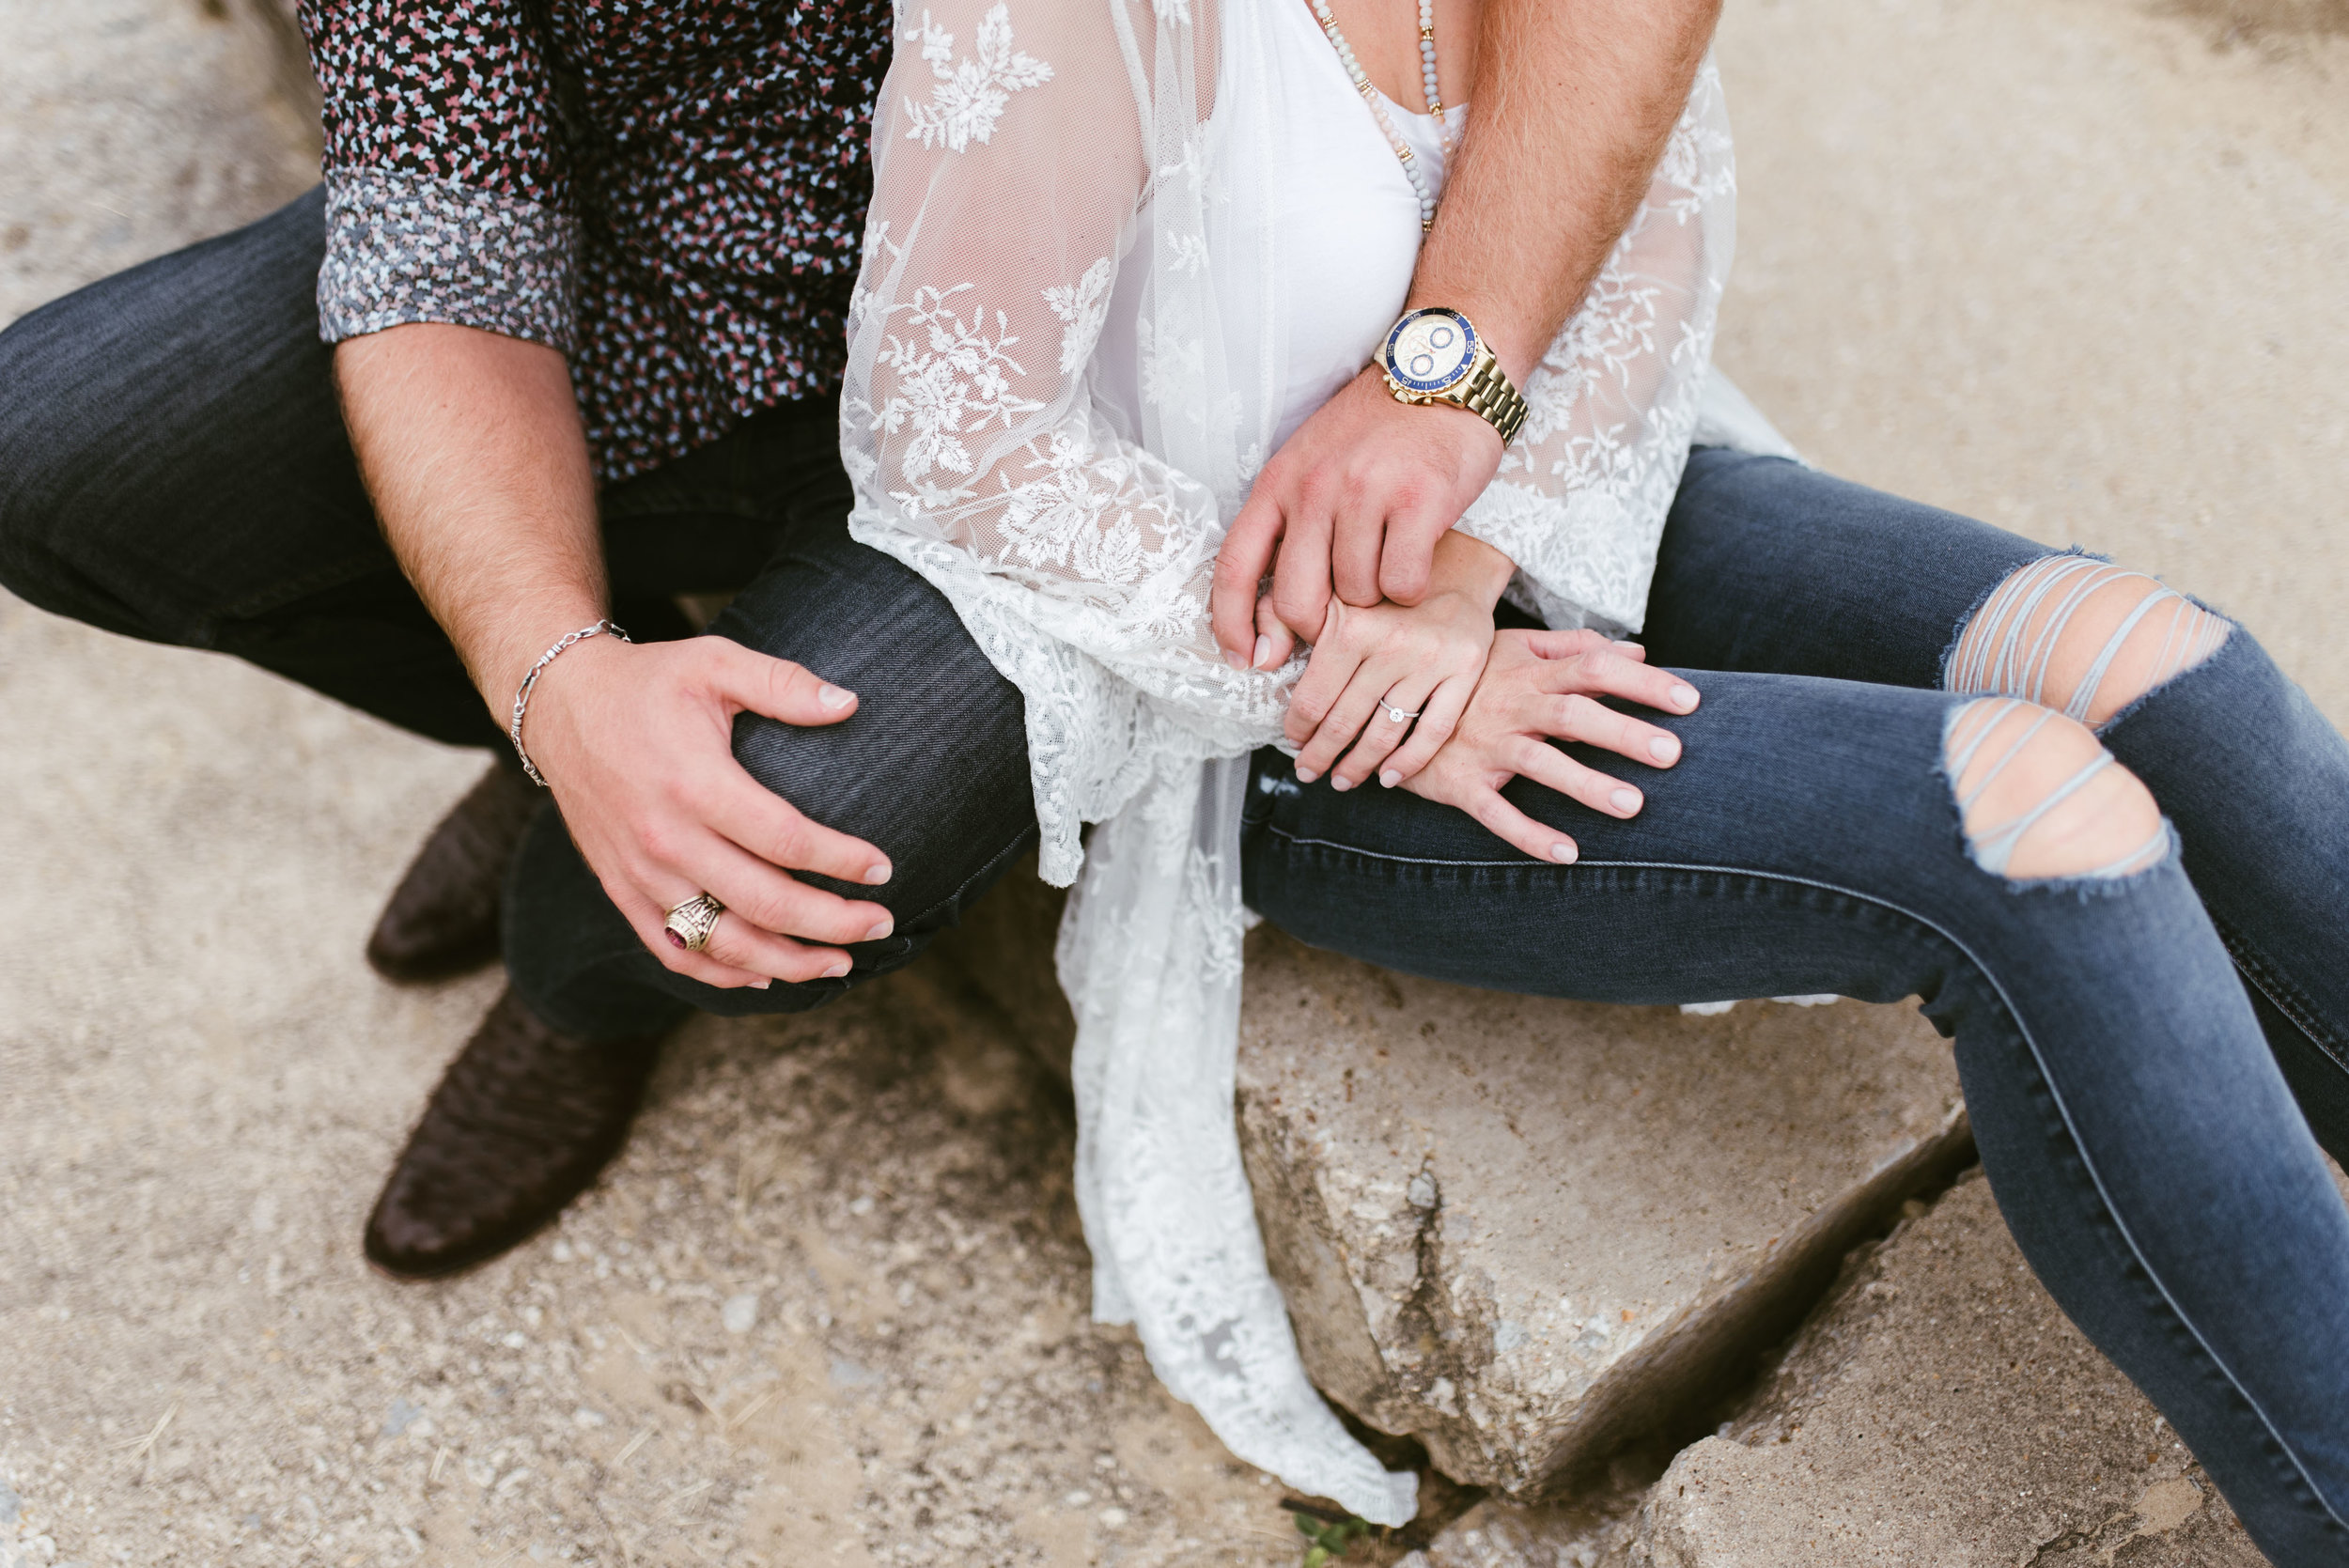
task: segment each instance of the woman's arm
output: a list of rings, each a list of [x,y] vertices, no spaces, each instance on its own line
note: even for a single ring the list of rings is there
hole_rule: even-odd
[[[1637,644],[1610,642],[1595,630],[1551,631],[1510,629],[1498,633],[1478,687],[1456,729],[1428,765],[1398,786],[1465,812],[1527,855],[1569,863],[1579,854],[1572,838],[1525,815],[1500,792],[1517,776],[1529,778],[1608,815],[1627,819],[1644,804],[1638,789],[1580,764],[1551,741],[1577,741],[1607,750],[1649,767],[1672,767],[1681,756],[1680,741],[1672,733],[1608,706],[1599,698],[1614,697],[1675,714],[1691,712],[1699,704],[1699,692],[1670,672],[1649,667]]]
[[[1351,790],[1376,772],[1389,787],[1416,773],[1451,736],[1477,684],[1494,641],[1494,609],[1515,571],[1514,564],[1497,550],[1455,530],[1436,542],[1428,593],[1412,607],[1387,601],[1364,610],[1332,597],[1307,669],[1293,693],[1285,724],[1286,738],[1299,747],[1295,771],[1307,784],[1327,771],[1334,790]]]

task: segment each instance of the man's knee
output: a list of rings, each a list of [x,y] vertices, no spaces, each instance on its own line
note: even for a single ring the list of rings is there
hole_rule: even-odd
[[[878,551],[848,544],[747,590],[715,629],[777,657],[791,659],[858,695],[856,711],[837,725],[798,727],[746,713],[737,720],[733,751],[746,771],[816,821],[872,844],[891,859],[894,877],[882,887],[841,890],[888,906],[900,925],[934,919],[950,924],[1007,849],[1027,841],[1034,822],[1022,697],[975,645],[948,603],[915,574]]]
[[[1983,869],[2018,881],[2120,877],[2149,868],[2167,854],[2170,835],[2155,800],[2141,782],[2112,759],[2087,726],[2062,714],[2015,698],[1982,698],[1952,710],[1944,733],[1944,766],[1958,805],[1969,853]]]
[[[2079,555],[2058,555],[2032,562],[2009,575],[1969,618],[1949,657],[1942,682],[1952,692],[2021,698],[2099,727],[2138,699],[2217,652],[2233,629],[2231,624],[2146,575]]]

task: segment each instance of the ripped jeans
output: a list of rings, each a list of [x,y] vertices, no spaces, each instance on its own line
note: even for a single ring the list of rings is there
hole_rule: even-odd
[[[2318,1150],[2349,1151],[2349,746],[2248,634],[2140,577],[1777,460],[1702,449],[1693,456],[1663,543],[1644,638],[1653,661],[1683,669],[1704,697],[1690,716],[1642,714],[1683,737],[1683,761],[1660,771],[1571,747],[1591,767],[1637,775],[1646,807],[1619,822],[1520,779],[1508,798],[1579,840],[1571,866],[1525,859],[1460,813],[1398,791],[1299,785],[1279,752],[1258,753],[1243,841],[1249,905],[1304,941],[1405,970],[1486,987],[1636,1005],[1819,992],[1889,1003],[1914,995],[1954,1048],[1981,1154],[2001,1211],[2037,1274],[2071,1317],[2166,1412],[2274,1563],[2295,1568],[2349,1563],[2349,1215]]]

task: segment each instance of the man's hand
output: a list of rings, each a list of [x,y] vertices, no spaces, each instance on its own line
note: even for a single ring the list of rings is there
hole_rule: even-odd
[[[754,780],[730,753],[733,717],[744,709],[796,725],[832,724],[854,712],[856,698],[793,663],[758,654],[723,637],[638,646],[600,637],[578,644],[547,669],[534,692],[526,719],[525,744],[551,785],[574,843],[640,939],[672,970],[717,986],[766,986],[771,977],[792,982],[846,974],[850,957],[830,944],[880,939],[893,929],[888,909],[800,883],[784,867],[869,886],[889,880],[888,859],[864,842],[818,825]],[[662,927],[667,910],[706,890],[726,907],[703,953],[685,952]]]
[[[1214,630],[1228,661],[1241,668],[1256,662],[1258,587],[1279,551],[1271,607],[1295,635],[1310,641],[1324,626],[1332,595],[1351,606],[1417,605],[1427,592],[1433,547],[1492,479],[1504,451],[1498,433],[1486,421],[1464,410],[1398,404],[1376,366],[1367,369],[1306,420],[1260,474],[1219,552],[1211,598]]]
[[[1516,776],[1527,777],[1609,816],[1629,818],[1644,801],[1639,790],[1582,765],[1548,742],[1553,738],[1586,742],[1651,767],[1672,767],[1682,753],[1679,739],[1669,732],[1608,707],[1595,699],[1610,694],[1675,714],[1693,711],[1699,693],[1679,677],[1644,664],[1644,652],[1635,644],[1612,643],[1596,631],[1511,630],[1499,631],[1482,680],[1452,737],[1426,767],[1400,785],[1426,799],[1459,808],[1526,854],[1547,861],[1572,862],[1579,853],[1572,838],[1526,815],[1499,793]]]
[[[849,958],[834,945],[887,935],[888,910],[799,884],[786,866],[866,885],[889,878],[887,860],[869,846],[818,826],[754,782],[730,753],[733,715],[746,709],[794,724],[834,723],[854,711],[854,699],[800,668],[716,637],[637,647],[602,635],[579,642],[545,669],[529,702],[524,744],[552,785],[575,843],[649,951],[673,970],[724,987],[845,973]],[[554,639],[604,614],[604,574],[589,458],[564,358],[552,349],[467,327],[422,322],[342,342],[334,356],[348,427],[388,540],[418,592],[457,645],[501,729],[523,673]],[[727,907],[703,954],[675,948],[663,929],[666,910],[706,890]]]

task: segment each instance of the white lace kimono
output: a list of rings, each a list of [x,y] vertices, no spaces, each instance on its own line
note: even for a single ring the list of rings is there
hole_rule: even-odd
[[[1241,1457],[1377,1522],[1401,1524],[1413,1513],[1414,1478],[1389,1474],[1346,1434],[1310,1385],[1263,1251],[1232,1119],[1243,929],[1237,834],[1248,753],[1275,739],[1300,660],[1277,673],[1234,672],[1219,657],[1206,612],[1214,554],[1285,415],[1281,400],[1287,307],[1310,283],[1283,270],[1274,139],[1282,54],[1272,8],[1306,0],[941,0],[900,8],[897,50],[876,113],[874,197],[852,317],[841,423],[858,538],[902,560],[946,594],[988,656],[1023,692],[1044,877],[1076,888],[1060,938],[1058,967],[1077,1015],[1078,1189],[1101,1321],[1134,1323],[1158,1374]],[[1640,214],[1525,391],[1532,411],[1495,482],[1460,524],[1519,564],[1515,594],[1554,626],[1639,627],[1661,527],[1704,403],[1713,439],[1770,449],[1768,427],[1708,371],[1710,340],[1731,246],[1733,174],[1718,80],[1707,64]],[[1095,360],[1107,322],[1135,349],[1137,395],[1112,406]],[[1361,324],[1365,359],[1393,313]]]

